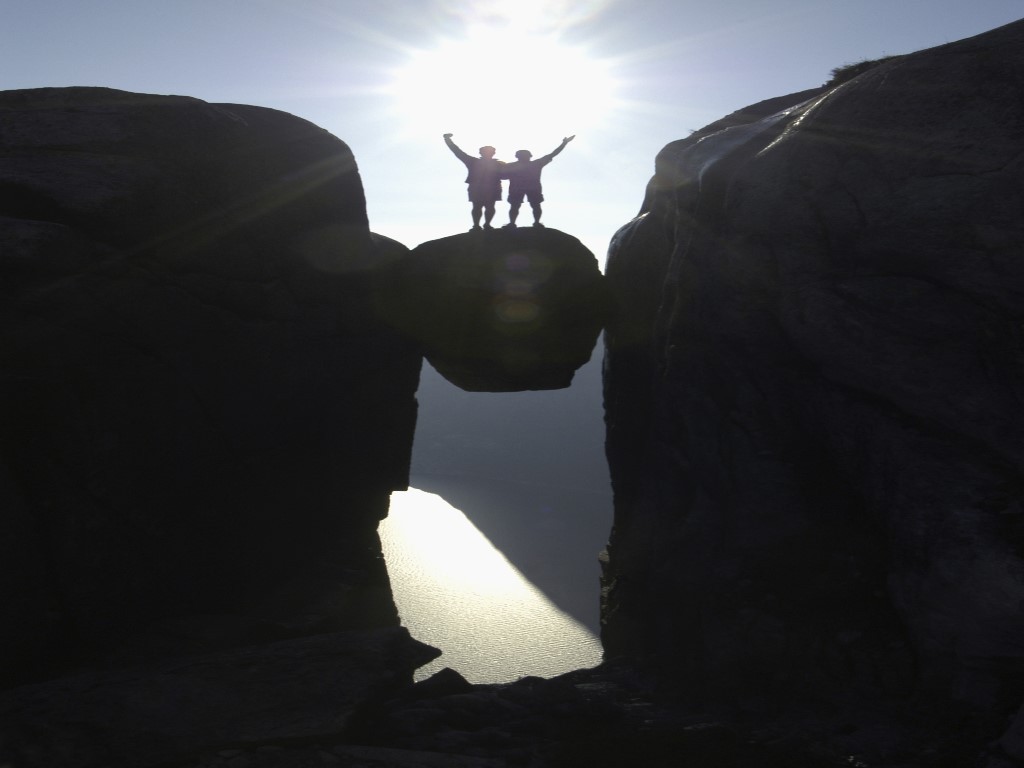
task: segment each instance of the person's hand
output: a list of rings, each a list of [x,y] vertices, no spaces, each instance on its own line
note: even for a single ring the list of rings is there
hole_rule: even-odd
[[[563,138],[563,144],[567,144],[575,138],[575,135],[574,135]]]
[[[443,138],[451,138],[453,135],[453,133],[445,133],[444,135],[443,133]]]

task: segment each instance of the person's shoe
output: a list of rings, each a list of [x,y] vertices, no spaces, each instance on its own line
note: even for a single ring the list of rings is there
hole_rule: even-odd
[[[487,230],[492,230],[493,228],[493,226],[492,225],[488,223],[489,224],[485,224],[483,228]]]
[[[517,224],[511,222],[503,226],[504,229],[513,229],[517,228]]]
[[[534,227],[543,228],[545,227],[545,225],[539,222],[534,222],[532,226]]]
[[[476,225],[476,224],[471,227],[470,231],[476,231],[481,229],[480,225]]]

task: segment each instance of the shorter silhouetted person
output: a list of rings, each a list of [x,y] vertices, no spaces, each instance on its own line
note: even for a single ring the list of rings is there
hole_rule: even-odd
[[[509,227],[514,227],[524,198],[529,202],[532,209],[535,227],[543,227],[540,221],[542,213],[541,203],[545,200],[542,193],[541,176],[542,169],[572,141],[574,136],[564,137],[560,145],[550,153],[533,161],[532,154],[529,150],[520,150],[515,153],[516,161],[504,165],[502,176],[509,180],[509,189],[508,200],[510,204],[509,219]]]
[[[466,165],[468,172],[466,180],[468,187],[468,198],[471,203],[471,215],[474,229],[480,229],[481,214],[483,214],[485,228],[490,229],[495,212],[495,203],[502,197],[502,169],[506,164],[494,158],[496,150],[491,146],[484,146],[479,149],[480,157],[473,157],[458,147],[452,140],[453,133],[447,133],[442,136],[448,148]]]

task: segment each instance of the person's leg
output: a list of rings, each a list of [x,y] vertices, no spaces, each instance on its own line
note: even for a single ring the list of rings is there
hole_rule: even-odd
[[[514,202],[510,203],[509,216],[509,221],[510,225],[515,226],[518,215],[520,210],[521,202]]]
[[[471,215],[474,228],[479,228],[482,211],[482,203],[474,201],[472,204]]]
[[[543,201],[543,197],[540,190],[532,190],[527,193],[527,199],[531,207],[534,221],[533,222],[534,226],[541,226],[540,221],[542,214],[541,204]]]
[[[484,226],[490,229],[495,213],[495,205],[494,201],[489,201],[484,204]]]

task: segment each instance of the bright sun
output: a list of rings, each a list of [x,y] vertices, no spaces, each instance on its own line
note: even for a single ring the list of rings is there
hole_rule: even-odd
[[[464,39],[445,41],[430,49],[414,51],[405,67],[395,75],[390,92],[400,119],[416,127],[415,131],[454,132],[456,141],[474,155],[478,143],[496,145],[502,158],[521,147],[529,147],[538,155],[553,149],[563,136],[591,131],[612,111],[615,98],[615,83],[609,64],[591,56],[583,49],[562,44],[554,36],[481,28],[468,30]]]

